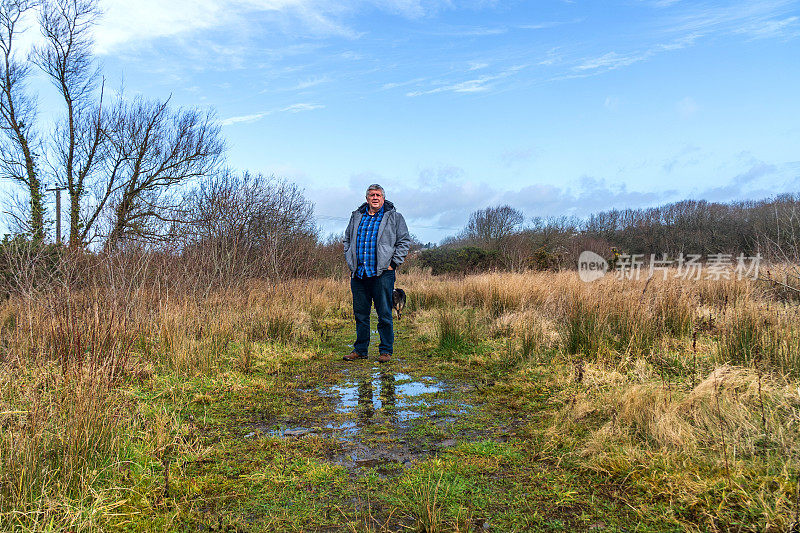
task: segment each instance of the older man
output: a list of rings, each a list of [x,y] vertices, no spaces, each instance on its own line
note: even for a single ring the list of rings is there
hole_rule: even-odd
[[[378,316],[378,331],[380,338],[378,362],[388,362],[393,352],[394,339],[392,313],[392,299],[396,270],[405,259],[411,243],[410,235],[403,216],[397,212],[392,202],[385,200],[385,191],[379,184],[372,184],[366,191],[366,202],[352,213],[343,240],[345,257],[351,272],[351,287],[356,328],[356,339],[352,353],[344,356],[346,362],[367,358],[370,335],[370,314],[373,303]]]

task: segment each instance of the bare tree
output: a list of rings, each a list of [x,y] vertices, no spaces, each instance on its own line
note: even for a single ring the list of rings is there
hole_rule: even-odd
[[[501,240],[515,232],[525,220],[522,212],[507,205],[495,207],[489,207],[472,213],[464,231],[464,237],[477,241],[487,246],[491,249],[497,249],[500,245]]]
[[[762,279],[769,282],[777,293],[796,299],[800,297],[800,196],[789,194],[777,196],[764,210],[766,215],[772,219],[766,224],[760,224],[758,239],[759,249],[771,260],[772,266],[761,273]]]
[[[113,250],[121,239],[128,237],[143,239],[154,238],[157,233],[149,223],[153,221],[168,222],[177,218],[172,213],[180,208],[170,195],[174,187],[190,179],[211,174],[217,169],[224,147],[218,127],[211,112],[203,113],[197,110],[170,110],[167,102],[154,102],[138,98],[128,106],[122,99],[111,128],[107,130],[109,150],[106,167],[106,191],[114,195],[111,229],[107,244]]]
[[[45,43],[34,51],[33,60],[44,71],[60,94],[65,106],[66,116],[55,132],[53,169],[57,180],[67,188],[70,203],[69,216],[69,247],[76,247],[83,244],[90,228],[80,221],[81,203],[87,191],[87,183],[98,169],[103,140],[102,107],[102,90],[99,104],[95,104],[95,93],[99,79],[99,73],[93,59],[91,28],[99,12],[96,0],[43,0],[39,20]]]
[[[34,125],[36,117],[36,100],[25,93],[25,85],[30,73],[30,64],[21,61],[16,57],[14,45],[22,16],[36,5],[35,0],[3,0],[0,4],[0,60],[0,111],[1,120],[0,127],[5,135],[5,141],[0,146],[0,171],[3,175],[23,185],[29,194],[29,204],[27,220],[19,220],[21,226],[26,227],[35,240],[42,240],[44,236],[44,218],[43,191],[44,185],[36,162],[38,145],[38,140]]]
[[[0,0],[0,92],[0,124],[7,141],[0,146],[0,172],[27,186],[30,198],[30,226],[35,238],[44,238],[44,217],[41,175],[67,190],[69,198],[69,246],[76,249],[102,236],[113,250],[125,237],[150,238],[157,234],[162,222],[172,220],[177,204],[173,199],[175,187],[192,178],[214,173],[223,150],[219,127],[211,113],[197,110],[171,110],[167,102],[154,102],[139,98],[130,102],[121,97],[111,105],[104,105],[104,84],[92,54],[92,26],[99,13],[96,0]],[[39,66],[56,89],[63,104],[64,113],[51,135],[40,138],[32,126],[37,118],[34,99],[26,92],[25,81],[33,65]],[[18,61],[11,46],[24,12],[38,7],[39,23],[44,39],[26,62]]]
[[[239,175],[226,171],[197,187],[186,202],[191,210],[191,224],[184,226],[190,230],[182,251],[185,257],[192,257],[195,264],[203,264],[213,279],[227,280],[260,277],[276,280],[306,273],[312,269],[308,263],[317,244],[317,234],[313,216],[313,205],[306,200],[301,190],[295,184],[269,177],[247,174]]]

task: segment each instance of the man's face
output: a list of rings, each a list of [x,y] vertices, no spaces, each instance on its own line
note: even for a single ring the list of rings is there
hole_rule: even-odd
[[[380,190],[371,190],[367,192],[366,199],[371,211],[375,212],[379,210],[383,206],[385,198]]]

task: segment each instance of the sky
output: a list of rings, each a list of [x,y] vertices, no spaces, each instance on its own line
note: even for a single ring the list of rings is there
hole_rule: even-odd
[[[566,0],[137,0],[100,0],[104,14],[95,27],[95,48],[108,86],[124,86],[125,94],[172,100],[174,106],[214,108],[226,141],[229,167],[284,178],[298,184],[313,203],[323,235],[343,231],[350,212],[362,203],[367,185],[380,182],[418,239],[435,242],[462,229],[472,211],[507,203],[527,216],[584,216],[602,209],[655,206],[688,198],[721,201],[753,199],[800,190],[800,1]]]

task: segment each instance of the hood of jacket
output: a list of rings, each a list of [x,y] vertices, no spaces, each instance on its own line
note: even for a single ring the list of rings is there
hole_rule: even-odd
[[[385,213],[391,210],[395,209],[393,204],[391,201],[385,200],[384,203],[384,211]],[[355,212],[359,212],[362,214],[366,213],[368,209],[368,203],[364,202],[361,206],[357,208]]]

